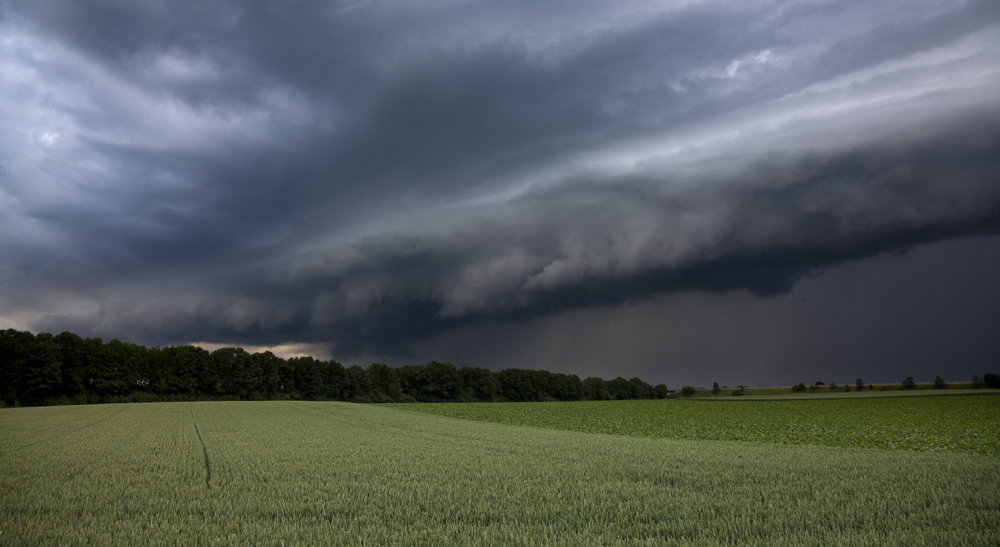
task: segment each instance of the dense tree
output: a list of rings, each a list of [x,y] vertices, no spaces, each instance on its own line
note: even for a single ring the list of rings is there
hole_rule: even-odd
[[[508,368],[493,374],[499,382],[499,394],[507,401],[535,401],[601,399],[611,398],[607,392],[607,384],[599,378],[589,378],[582,382],[577,375],[566,374],[527,369]],[[622,380],[623,389],[627,395],[628,389],[627,384]]]
[[[324,391],[327,398],[338,400],[346,400],[351,396],[352,388],[351,380],[349,374],[342,364],[332,359],[323,365],[322,372]]]
[[[241,348],[227,347],[210,352],[196,346],[147,347],[115,340],[105,343],[99,338],[84,339],[68,331],[55,336],[8,329],[0,332],[0,397],[7,405],[225,398],[256,399],[289,398],[368,401],[549,401],[665,398],[669,393],[664,383],[654,387],[638,378],[605,380],[593,377],[581,381],[577,375],[530,369],[509,368],[499,371],[435,362],[422,366],[410,365],[395,368],[375,363],[366,368],[355,366],[348,368],[333,360],[325,362],[307,356],[285,360],[267,352],[250,354]]]
[[[982,380],[983,385],[988,388],[1000,389],[1000,375],[992,373],[988,373],[983,375]]]
[[[371,379],[374,397],[377,402],[388,402],[399,401],[401,394],[401,386],[397,375],[395,369],[379,363],[373,363],[368,368],[368,372]]]
[[[254,353],[251,357],[256,373],[259,377],[259,386],[257,391],[262,398],[268,399],[272,399],[285,392],[282,385],[280,372],[283,365],[286,365],[285,361],[275,356],[269,351]]]
[[[21,377],[21,394],[24,402],[28,404],[39,404],[47,398],[57,396],[60,390],[62,377],[62,357],[60,349],[53,336],[48,333],[41,333],[35,337],[31,348],[23,361]]]
[[[562,401],[582,400],[584,395],[582,382],[578,376],[574,374],[554,373],[547,371],[539,371],[547,377],[548,383],[547,396],[551,398]],[[643,392],[652,390],[651,386],[639,380],[641,384],[637,389]]]
[[[294,382],[295,390],[302,398],[309,399],[317,399],[323,391],[323,382],[321,368],[321,363],[312,357],[308,356],[291,358],[287,361],[294,371]],[[369,380],[367,390],[370,394],[370,382]]]
[[[251,357],[243,348],[225,347],[213,351],[210,356],[219,380],[219,388],[222,395],[236,396],[242,399],[249,398],[250,392],[259,389],[259,378],[255,378],[253,362]]]
[[[35,337],[29,332],[20,332],[13,329],[8,329],[0,334],[0,394],[7,405],[13,405],[22,397],[20,393],[22,384],[22,373],[35,347]]]
[[[166,393],[187,395],[192,396],[196,394],[214,394],[216,387],[216,380],[214,369],[208,370],[212,365],[209,352],[201,348],[193,346],[172,346],[160,350],[162,384],[162,388]]]
[[[500,395],[501,390],[499,381],[489,370],[484,368],[463,366],[459,370],[460,375],[463,388],[461,400],[468,401],[480,401],[487,402],[496,401]]]
[[[589,377],[583,381],[584,398],[588,400],[606,400],[610,399],[610,394],[607,387],[607,383],[603,379],[595,377]]]
[[[123,397],[129,394],[133,388],[143,387],[137,373],[142,362],[145,358],[145,348],[132,344],[123,343],[115,339],[104,345],[99,337],[85,340],[85,353],[87,357],[86,373],[84,380],[90,390],[100,396],[109,397]]]
[[[652,386],[636,377],[632,377],[628,382],[629,399],[649,399],[653,398],[653,391]]]
[[[501,371],[496,375],[500,383],[501,393],[506,400],[519,402],[526,401],[537,401],[544,400],[540,396],[537,388],[532,381],[530,371],[525,369],[509,368]]]
[[[401,393],[417,401],[430,402],[457,400],[463,397],[464,390],[463,375],[451,364],[433,361],[424,366],[416,366],[408,365],[396,369]]]
[[[607,383],[607,389],[610,395],[610,398],[616,400],[629,399],[629,393],[627,381],[620,377],[617,377]]]
[[[428,382],[428,378],[426,368],[422,366],[409,365],[405,365],[397,368],[397,377],[400,383],[402,393],[416,401],[427,401],[425,386]]]
[[[200,352],[192,352],[197,367],[195,371],[197,375],[196,382],[199,392],[212,396],[216,396],[222,394],[222,388],[221,379],[216,368],[215,362],[205,349]]]
[[[351,367],[347,370],[351,383],[351,388],[350,395],[351,399],[357,402],[371,402],[374,396],[373,388],[371,378],[366,369],[356,365]]]
[[[913,377],[907,377],[902,383],[901,385],[903,389],[914,389],[915,387],[915,383]]]
[[[863,391],[864,389],[864,384],[862,379],[861,378],[857,378],[855,383],[856,391]]]
[[[278,364],[279,390],[284,394],[292,395],[296,393],[295,378],[295,373],[294,366],[288,361],[281,358]]]
[[[947,384],[943,379],[943,378],[939,375],[935,377],[934,386],[935,389],[942,389],[947,388]]]
[[[427,383],[425,387],[426,392],[430,395],[432,400],[443,401],[451,401],[456,400],[462,390],[461,379],[457,369],[453,364],[433,361],[426,365],[427,373]]]
[[[84,393],[84,385],[80,373],[85,362],[85,341],[77,335],[69,332],[62,332],[54,338],[61,350],[62,356],[61,370],[62,382],[62,394],[69,397],[73,397]]]

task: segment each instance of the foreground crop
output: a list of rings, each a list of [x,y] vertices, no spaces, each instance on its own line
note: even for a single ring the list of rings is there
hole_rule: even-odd
[[[1000,543],[1000,465],[995,457],[630,437],[556,431],[465,421],[365,405],[293,402],[226,402],[26,408],[0,410],[0,545],[160,544],[551,545],[995,545]]]

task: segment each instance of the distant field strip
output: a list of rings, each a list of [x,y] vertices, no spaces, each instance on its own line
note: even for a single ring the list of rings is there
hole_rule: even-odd
[[[767,443],[935,452],[973,453],[1000,457],[1000,396],[953,396],[826,400],[746,401],[707,401],[661,400],[563,402],[551,403],[459,403],[382,405],[399,409],[471,420],[571,431],[690,440],[729,440]]]
[[[15,408],[0,413],[0,545],[531,545],[675,545],[806,546],[859,545],[1000,545],[1000,459],[972,454],[926,453],[598,435],[460,420],[369,405],[271,401],[131,404],[127,405]],[[211,488],[206,488],[206,453],[211,455]]]

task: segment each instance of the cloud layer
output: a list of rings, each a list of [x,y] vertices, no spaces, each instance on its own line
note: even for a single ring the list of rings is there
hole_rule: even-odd
[[[4,3],[0,23],[0,314],[10,325],[160,343],[214,340],[252,344],[333,343],[335,355],[407,355],[411,344],[461,327],[644,299],[671,292],[748,290],[762,296],[786,293],[804,276],[842,262],[961,235],[997,233],[1000,223],[1000,11],[995,2],[590,2],[556,3],[398,2],[51,2]]]

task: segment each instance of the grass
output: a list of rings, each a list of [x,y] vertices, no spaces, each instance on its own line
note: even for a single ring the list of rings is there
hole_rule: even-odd
[[[854,384],[838,384],[834,390],[827,385],[821,386],[808,386],[804,392],[795,392],[791,386],[779,387],[752,387],[746,386],[742,389],[728,386],[720,389],[718,394],[711,389],[697,388],[691,397],[696,399],[705,398],[728,398],[733,396],[735,392],[741,392],[742,396],[749,398],[793,398],[798,399],[843,398],[899,397],[920,396],[977,395],[1000,394],[1000,390],[981,387],[976,387],[971,383],[953,383],[942,389],[938,389],[932,384],[916,384],[910,389],[905,389],[899,384],[875,384],[861,391],[857,391]]]
[[[787,388],[747,388],[741,400],[804,400],[835,399],[857,399],[876,398],[971,396],[986,395],[1000,395],[1000,390],[979,388],[975,389],[920,390],[852,391],[847,392],[839,390],[835,391],[823,390],[796,393]],[[722,401],[737,401],[741,398],[733,398],[731,393],[726,393],[727,389],[719,394],[714,394],[709,390],[696,390],[695,394],[687,400],[703,400],[708,399]]]
[[[401,404],[385,405],[395,408],[471,420],[572,431],[691,440],[733,440],[751,442],[934,452],[975,453],[1000,457],[1000,396],[956,396],[948,397],[754,401],[732,397],[712,402],[681,400],[642,400],[548,403],[449,403],[413,405]]]
[[[371,405],[274,401],[128,404],[4,409],[0,420],[0,545],[752,545],[995,545],[1000,543],[1000,462],[993,456],[618,436],[474,422]],[[680,408],[720,408],[724,406],[672,402]]]

